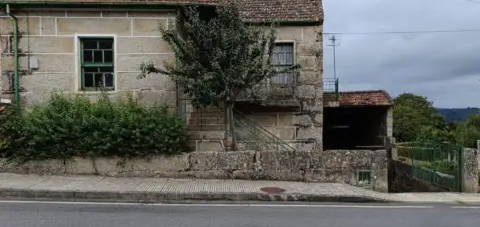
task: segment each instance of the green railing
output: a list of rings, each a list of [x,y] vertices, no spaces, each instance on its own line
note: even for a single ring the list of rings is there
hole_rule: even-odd
[[[398,156],[406,163],[412,165],[412,177],[421,180],[429,182],[433,185],[445,189],[452,191],[462,191],[461,181],[463,172],[463,148],[459,145],[447,143],[402,143],[397,145]]]
[[[325,78],[323,79],[324,87],[324,92],[327,93],[333,93],[338,96],[339,92],[339,79],[337,78]]]
[[[234,111],[234,117],[235,135],[239,146],[244,146],[243,149],[261,151],[278,151],[293,152],[297,150],[283,140],[279,138],[268,130],[264,128],[259,124],[244,114],[238,111]]]

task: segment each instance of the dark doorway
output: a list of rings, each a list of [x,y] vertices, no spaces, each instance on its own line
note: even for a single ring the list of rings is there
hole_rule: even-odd
[[[384,139],[387,134],[387,117],[388,109],[384,107],[338,107],[334,108],[324,108],[324,131],[323,135],[324,143],[324,149],[379,149],[383,148]]]

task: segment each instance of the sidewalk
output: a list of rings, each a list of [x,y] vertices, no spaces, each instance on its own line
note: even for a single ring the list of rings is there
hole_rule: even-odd
[[[4,173],[0,173],[0,199],[45,199],[79,201],[142,202],[146,203],[163,202],[173,202],[199,200],[237,201],[296,201],[319,202],[427,202],[480,203],[480,194],[440,193],[409,193],[393,194],[374,192],[344,184],[330,183],[314,183],[271,181],[225,180],[181,179],[149,178],[121,178],[90,176],[49,176],[23,175]],[[280,188],[286,191],[278,193],[269,193],[261,190],[266,187]]]

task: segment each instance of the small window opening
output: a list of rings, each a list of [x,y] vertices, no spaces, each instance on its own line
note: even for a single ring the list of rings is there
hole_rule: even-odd
[[[294,47],[293,43],[276,43],[273,50],[272,60],[272,64],[276,67],[279,72],[275,76],[270,79],[273,84],[283,84],[281,85],[289,84],[293,84],[295,80],[294,74],[293,70],[288,70],[294,66]]]

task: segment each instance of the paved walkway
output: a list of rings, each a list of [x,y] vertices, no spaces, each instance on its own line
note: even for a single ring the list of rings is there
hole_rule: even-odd
[[[149,178],[120,178],[93,176],[50,176],[22,175],[6,173],[0,173],[0,198],[7,199],[51,199],[74,200],[114,201],[129,202],[156,202],[190,200],[221,200],[244,201],[250,200],[263,201],[299,201],[322,202],[370,202],[374,201],[381,202],[395,201],[400,202],[451,202],[480,203],[480,194],[440,193],[411,193],[391,194],[375,192],[344,184],[330,183],[314,183],[271,181],[223,180],[181,179]],[[268,193],[261,190],[266,187],[280,188],[286,191],[279,193]]]

